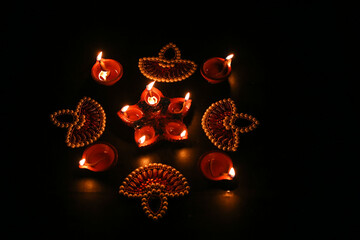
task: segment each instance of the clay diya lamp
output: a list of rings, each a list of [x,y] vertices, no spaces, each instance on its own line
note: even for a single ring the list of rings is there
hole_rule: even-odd
[[[231,72],[231,62],[234,55],[235,54],[230,54],[225,59],[217,57],[211,58],[204,62],[204,63],[200,71],[203,77],[209,82],[213,84],[219,83],[222,82],[228,78]]]
[[[186,94],[185,98],[166,98],[159,89],[153,87],[155,83],[155,80],[146,86],[146,89],[141,93],[140,100],[137,104],[130,106],[125,106],[118,112],[118,116],[129,126],[135,128],[135,141],[139,147],[144,147],[163,139],[170,141],[180,141],[188,138],[187,128],[183,122],[183,118],[189,110],[191,106],[190,93]]]
[[[107,143],[98,143],[92,145],[85,149],[83,153],[82,158],[79,162],[79,168],[86,169],[90,170],[95,172],[104,171],[115,165],[117,161],[118,156],[117,151],[115,147]]]
[[[226,154],[222,152],[218,151],[212,151],[202,155],[200,158],[200,168],[202,172],[205,177],[211,180],[217,181],[222,180],[232,180],[235,176],[235,172],[231,158]]]
[[[97,61],[93,66],[91,72],[92,78],[97,82],[104,85],[109,86],[113,85],[114,84],[122,77],[123,73],[123,69],[122,65],[118,62],[112,59],[106,59],[102,58],[102,52],[100,52],[97,57]]]
[[[154,107],[158,105],[160,101],[164,96],[160,90],[154,87],[155,81],[152,82],[146,86],[146,88],[142,93],[140,97],[141,102],[142,101],[145,101],[149,106],[153,106]]]
[[[157,141],[159,136],[156,133],[154,127],[147,125],[143,126],[143,127],[135,129],[134,137],[135,139],[136,144],[137,142],[138,147],[144,147],[152,144],[156,142]]]
[[[164,136],[165,139],[171,141],[176,141],[183,140],[188,138],[188,134],[187,129],[185,125],[182,121],[172,120],[174,121],[169,121],[165,123],[163,136]]]
[[[136,105],[125,105],[121,110],[117,112],[118,116],[126,123],[130,126],[135,122],[143,118],[144,114],[142,110]]]
[[[168,112],[172,114],[181,114],[184,116],[186,115],[189,110],[191,106],[191,102],[193,102],[189,99],[190,97],[190,93],[188,92],[185,96],[185,98],[172,98],[170,99],[170,103],[168,107]]]

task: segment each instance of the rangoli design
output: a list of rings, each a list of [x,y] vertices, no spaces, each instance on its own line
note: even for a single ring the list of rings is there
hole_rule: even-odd
[[[168,198],[172,198],[187,195],[189,192],[190,188],[186,179],[181,173],[171,166],[159,163],[153,163],[143,167],[139,167],[127,176],[119,188],[119,194],[123,195],[130,198],[141,198],[142,203],[141,204],[143,209],[148,217],[154,220],[156,220],[163,217],[168,208]],[[160,206],[156,211],[149,206],[149,201],[157,197],[160,201]]]
[[[256,118],[248,114],[240,113],[236,113],[236,108],[235,104],[233,100],[229,98],[230,99],[224,99],[214,103],[206,110],[202,118],[202,127],[206,135],[213,144],[220,149],[224,151],[236,151],[239,145],[239,134],[249,132],[253,130],[258,126],[259,122]],[[240,127],[235,123],[237,119],[243,119],[247,120],[251,122],[248,126]]]
[[[75,111],[74,110],[66,109],[60,110],[50,115],[51,121],[57,126],[63,128],[68,128],[66,139],[66,145],[73,148],[82,147],[92,143],[98,139],[101,136],[105,129],[106,119],[105,113],[102,107],[99,103],[92,99],[88,97],[83,97],[79,102]]]
[[[154,80],[160,82],[174,82],[181,81],[191,76],[195,72],[197,65],[193,61],[181,59],[181,54],[179,49],[174,43],[169,43],[160,50],[158,57],[145,57],[139,59],[139,68],[142,74],[149,79]],[[169,49],[173,49],[175,53],[173,58],[166,58],[165,54]]]

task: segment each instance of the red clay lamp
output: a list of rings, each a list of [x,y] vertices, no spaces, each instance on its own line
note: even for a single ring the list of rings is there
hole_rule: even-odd
[[[110,86],[114,84],[122,77],[123,73],[123,69],[122,65],[118,62],[112,59],[106,59],[102,58],[102,52],[100,52],[97,56],[97,60],[95,64],[93,66],[91,72],[91,74],[94,80],[99,83],[108,86]]]
[[[205,62],[200,70],[201,73],[204,78],[209,82],[213,84],[219,83],[222,82],[228,78],[231,72],[231,65],[232,59],[234,56],[234,54],[229,54],[225,59],[217,57],[211,58],[206,61]]]

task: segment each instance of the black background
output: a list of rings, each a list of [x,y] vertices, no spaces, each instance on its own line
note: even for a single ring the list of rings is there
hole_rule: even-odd
[[[230,236],[244,239],[270,237],[292,239],[308,237],[348,238],[359,222],[349,220],[356,200],[354,157],[356,116],[354,111],[355,89],[350,80],[354,79],[346,69],[354,65],[343,53],[349,53],[352,35],[349,23],[357,20],[350,13],[343,17],[343,10],[334,4],[277,3],[225,4],[208,9],[210,3],[196,7],[184,2],[168,7],[139,3],[120,7],[108,2],[89,2],[84,5],[75,6],[62,3],[13,6],[5,16],[5,65],[2,92],[2,120],[5,133],[3,180],[5,229],[14,234],[25,233],[37,236],[81,236],[102,238],[136,236],[217,238]],[[182,58],[195,61],[199,68],[189,79],[176,83],[156,83],[157,87],[168,97],[182,97],[189,90],[193,101],[190,113],[185,119],[189,132],[189,140],[182,143],[160,142],[148,149],[138,149],[133,140],[133,130],[122,123],[115,113],[124,105],[136,103],[149,80],[142,75],[137,67],[139,58],[156,56],[159,50],[171,41],[180,48]],[[212,182],[205,179],[198,168],[198,159],[205,152],[216,149],[206,137],[200,123],[202,115],[211,103],[229,97],[235,101],[238,111],[251,114],[260,121],[259,129],[241,136],[238,152],[228,154],[233,160],[237,175],[233,182]],[[113,144],[119,152],[119,163],[109,171],[97,173],[79,169],[77,165],[84,148],[70,149],[64,144],[66,131],[52,125],[48,115],[60,109],[73,109],[84,95],[93,98],[102,104],[107,115],[106,129],[100,140]],[[189,196],[169,200],[169,209],[165,217],[157,222],[147,219],[140,206],[140,200],[124,198],[117,193],[119,185],[129,173],[146,162],[159,162],[173,166],[188,179],[191,189]],[[124,75],[118,83],[110,87],[97,84],[91,77],[90,71],[97,54],[102,49],[105,58],[118,60],[124,66]],[[205,60],[211,57],[224,57],[231,52],[235,53],[230,80],[213,86],[200,75],[199,69]],[[231,190],[230,196],[225,196],[227,190]]]

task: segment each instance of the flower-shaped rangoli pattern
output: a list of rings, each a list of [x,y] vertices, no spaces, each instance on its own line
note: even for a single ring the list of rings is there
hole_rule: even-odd
[[[129,174],[119,188],[119,194],[123,195],[130,198],[142,198],[142,207],[148,217],[156,220],[163,217],[168,208],[168,198],[172,198],[187,195],[189,192],[190,188],[186,179],[181,173],[171,166],[159,163],[154,163],[138,168]],[[151,200],[156,198],[160,200],[160,205],[157,210],[152,208],[149,203]]]
[[[233,100],[229,98],[230,99],[224,99],[214,103],[206,110],[202,118],[202,127],[206,134],[209,139],[215,146],[224,151],[236,151],[239,145],[239,134],[245,133],[249,132],[253,130],[258,127],[259,122],[256,118],[248,114],[240,113],[236,113],[236,108],[235,104]],[[241,127],[235,122],[239,119],[247,120],[250,124],[246,126]]]
[[[156,88],[151,88],[151,91],[146,89],[142,93],[140,100],[137,104],[123,107],[117,114],[121,119],[124,122],[129,126],[135,128],[135,133],[134,135],[135,141],[139,147],[142,147],[150,145],[162,139],[170,141],[180,141],[188,138],[188,133],[186,125],[183,122],[183,118],[188,112],[191,106],[191,99],[181,98],[167,98]]]

